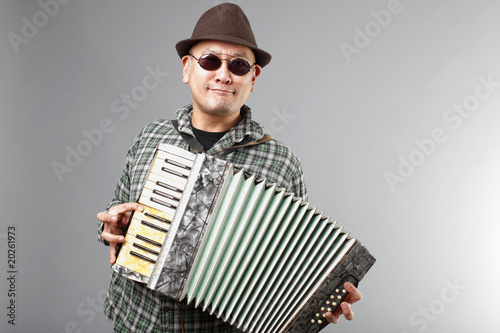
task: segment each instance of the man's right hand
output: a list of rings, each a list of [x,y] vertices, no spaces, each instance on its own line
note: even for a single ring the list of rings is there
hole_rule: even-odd
[[[144,208],[139,204],[130,202],[111,207],[108,212],[99,212],[96,217],[105,224],[101,236],[106,241],[110,243],[110,263],[113,264],[116,260],[117,249],[118,243],[123,243],[125,238],[124,238],[128,222],[132,211],[144,211]]]

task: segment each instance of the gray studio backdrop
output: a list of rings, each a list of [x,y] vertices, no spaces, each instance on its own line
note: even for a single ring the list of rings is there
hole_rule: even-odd
[[[355,306],[356,320],[327,328],[325,332],[498,332],[499,261],[500,135],[499,1],[372,0],[354,1],[234,1],[247,12],[260,46],[274,55],[271,63],[264,70],[249,101],[256,119],[275,137],[290,146],[302,160],[311,201],[362,241],[379,260],[359,286],[365,298]],[[158,118],[172,118],[176,109],[190,102],[188,87],[181,82],[181,67],[173,44],[189,36],[199,15],[220,1],[164,1],[2,0],[0,14],[1,39],[0,126],[1,219],[0,226],[0,332],[112,332],[112,328],[101,311],[110,273],[108,249],[97,243],[95,216],[112,197],[130,142],[142,127]]]

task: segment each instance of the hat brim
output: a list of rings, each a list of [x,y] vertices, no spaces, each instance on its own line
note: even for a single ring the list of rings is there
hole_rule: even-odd
[[[194,44],[200,41],[209,40],[219,41],[231,43],[240,45],[245,46],[251,49],[254,53],[256,60],[256,62],[259,66],[264,67],[271,61],[272,56],[267,52],[261,49],[256,48],[245,40],[239,38],[235,36],[208,35],[201,38],[192,38],[183,40],[179,42],[175,46],[179,56],[182,58],[183,56],[188,55],[190,50]]]

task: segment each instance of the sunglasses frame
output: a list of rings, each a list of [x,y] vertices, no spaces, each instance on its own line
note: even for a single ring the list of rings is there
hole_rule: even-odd
[[[189,55],[195,59],[197,61],[201,68],[208,71],[215,71],[219,69],[222,65],[222,60],[228,61],[228,67],[229,71],[234,74],[240,76],[246,75],[252,68],[257,63],[250,65],[248,61],[242,58],[235,58],[230,60],[228,59],[221,59],[220,57],[213,53],[207,53],[203,54],[198,58],[197,58],[193,55],[190,52]],[[220,63],[218,67],[213,69],[208,69],[202,66],[200,62],[200,58],[201,59],[205,56],[210,56],[210,55],[214,56],[218,59]],[[246,63],[248,65],[248,69],[249,70],[244,73],[238,74],[240,73],[236,73],[231,70],[231,64],[235,62],[235,61],[242,62]]]

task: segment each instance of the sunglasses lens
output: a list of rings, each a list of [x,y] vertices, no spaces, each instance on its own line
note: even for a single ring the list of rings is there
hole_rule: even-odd
[[[201,67],[206,70],[211,71],[217,70],[221,66],[222,60],[217,56],[213,54],[205,54],[200,57],[198,61]],[[228,67],[231,72],[236,75],[243,75],[249,72],[251,68],[248,62],[243,59],[238,58],[232,60],[228,62]]]
[[[245,60],[241,59],[234,59],[229,62],[229,70],[233,73],[237,75],[243,75],[249,72],[251,66]]]
[[[213,71],[213,70],[217,70],[221,65],[221,60],[216,56],[212,54],[207,54],[200,57],[199,62],[200,66],[206,70]]]

